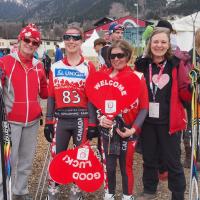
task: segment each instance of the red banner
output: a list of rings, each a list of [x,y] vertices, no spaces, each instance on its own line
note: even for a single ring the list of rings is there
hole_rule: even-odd
[[[54,159],[51,162],[49,168],[49,172],[51,179],[60,184],[62,184],[75,183],[80,189],[85,191],[88,192],[93,192],[99,189],[101,186],[103,182],[104,177],[103,169],[102,165],[98,159],[95,155],[89,144],[88,143],[81,146],[60,153],[56,155]]]
[[[128,108],[138,97],[141,91],[140,90],[140,81],[138,77],[133,73],[128,72],[123,75],[120,76],[115,79],[110,78],[106,73],[100,71],[98,72],[97,72],[91,76],[89,76],[86,82],[86,87],[85,85],[87,95],[89,99],[97,108],[101,110],[101,113],[107,116],[112,116],[111,118],[115,117],[118,114],[126,108]]]

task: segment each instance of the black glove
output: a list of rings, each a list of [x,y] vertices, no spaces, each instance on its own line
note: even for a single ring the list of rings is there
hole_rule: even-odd
[[[117,116],[115,118],[116,124],[114,128],[118,128],[121,130],[119,131],[125,132],[125,127],[126,127],[125,123],[121,117]]]
[[[88,129],[87,135],[87,139],[92,140],[94,138],[99,136],[99,132],[97,127],[93,127],[89,126]]]
[[[44,135],[47,141],[51,143],[53,139],[54,135],[54,125],[52,124],[45,124],[44,131]]]

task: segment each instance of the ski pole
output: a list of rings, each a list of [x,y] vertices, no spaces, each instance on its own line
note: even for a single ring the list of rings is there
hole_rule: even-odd
[[[43,183],[42,186],[42,188],[39,200],[43,200],[42,199],[43,194],[46,181],[48,173],[48,170],[46,170]],[[50,160],[49,161],[47,167],[49,166]]]
[[[1,158],[2,172],[3,188],[3,194],[4,200],[5,200],[9,199],[7,197],[7,186],[6,181],[7,183],[6,178],[6,169],[4,155],[4,148],[3,131],[3,126],[4,116],[5,118],[4,113],[5,115],[4,111],[4,107],[3,109],[4,104],[3,99],[3,90],[1,86],[0,88],[0,114],[1,112],[0,117],[0,137],[1,153]]]
[[[192,81],[192,100],[191,104],[192,116],[192,143],[191,162],[190,176],[189,195],[189,200],[191,200],[193,199],[194,185],[196,189],[196,198],[198,198],[198,176],[196,163],[197,161],[197,154],[198,156],[197,150],[199,149],[198,146],[198,140],[199,135],[198,131],[199,126],[198,121],[198,98],[199,94],[198,85],[198,80],[200,72],[196,65],[196,53],[195,34],[195,24],[198,13],[198,11],[195,16],[191,16],[193,25],[193,51],[192,62],[194,69],[192,70],[191,71],[189,75]]]
[[[34,200],[38,200],[37,199],[39,192],[42,180],[42,179],[44,172],[45,168],[46,170],[47,161],[48,163],[49,159],[48,156],[49,158],[50,144],[48,144],[48,146],[45,159],[42,170],[38,184],[37,190],[35,195]],[[43,183],[44,186],[45,182],[45,180]],[[43,186],[42,189],[44,188]],[[41,195],[40,198],[41,200]]]
[[[197,113],[197,96],[198,98],[197,82],[198,74],[196,70],[191,70],[190,74],[189,74],[192,81],[192,88],[193,86],[192,97],[191,107],[192,113],[192,145],[191,160],[190,177],[189,195],[189,200],[192,200],[193,198],[194,186],[198,185],[197,182],[197,176],[196,159],[196,144],[195,146],[197,139],[197,122],[198,118]],[[195,187],[196,191],[196,197],[198,197],[198,188]]]

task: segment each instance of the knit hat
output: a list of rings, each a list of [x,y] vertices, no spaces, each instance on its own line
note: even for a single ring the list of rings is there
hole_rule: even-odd
[[[19,41],[24,39],[25,38],[32,38],[36,40],[37,42],[41,42],[41,34],[38,29],[36,25],[34,24],[30,24],[28,25],[22,29],[18,36],[18,39]]]
[[[155,26],[157,27],[161,27],[170,29],[170,32],[174,32],[174,30],[171,24],[171,23],[166,20],[161,20],[157,22],[159,23]]]
[[[124,30],[124,26],[121,24],[119,24],[116,22],[112,23],[111,22],[109,29],[109,33],[110,35],[116,31],[117,30]]]

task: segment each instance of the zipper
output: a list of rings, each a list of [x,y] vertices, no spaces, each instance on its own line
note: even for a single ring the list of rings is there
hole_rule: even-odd
[[[26,76],[26,107],[27,111],[26,112],[26,116],[25,125],[27,125],[28,121],[28,117],[29,107],[28,94],[28,72],[29,71],[25,70]]]
[[[28,88],[28,72],[34,68],[36,67],[34,66],[29,69],[26,68],[25,64],[20,61],[20,63],[25,72],[26,76],[26,87],[25,85],[26,89],[26,110],[27,108],[26,113],[25,125],[26,127],[28,123],[29,109],[29,104],[28,93],[29,95]]]
[[[25,126],[28,124],[29,110],[29,94],[28,85],[29,87],[28,82],[28,75],[29,71],[33,69],[34,68],[36,67],[34,65],[32,68],[28,69],[25,68],[25,65],[22,65],[26,75],[26,109],[27,109],[26,113]]]

